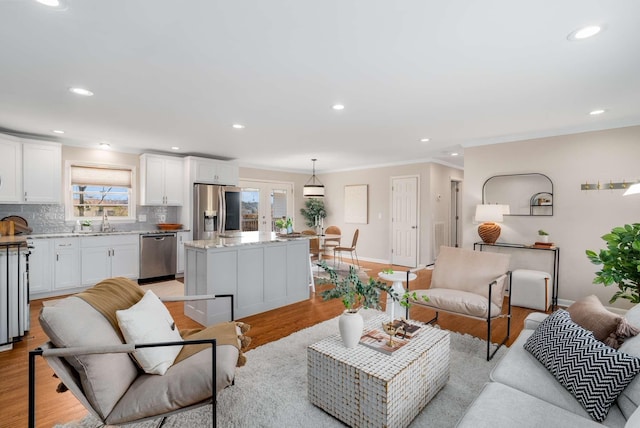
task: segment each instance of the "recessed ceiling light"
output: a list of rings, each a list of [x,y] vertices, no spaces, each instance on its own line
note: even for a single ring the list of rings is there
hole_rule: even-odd
[[[431,140],[428,138],[423,138],[419,140],[422,142],[428,142]]]
[[[46,6],[53,7],[58,7],[60,4],[59,0],[36,0],[37,2]]]
[[[240,124],[233,124],[232,127],[236,129],[244,129],[245,127],[244,125]]]
[[[567,37],[568,40],[574,41],[586,39],[592,37],[596,35],[602,31],[602,27],[594,25],[592,26],[588,26],[577,29],[569,34]]]
[[[173,146],[172,145],[171,150],[179,150],[180,148],[181,147]]]
[[[346,107],[344,105],[340,104],[336,104],[332,106],[332,109],[337,110],[342,110]]]
[[[453,152],[449,155],[452,156],[459,156],[459,153],[455,152]]]
[[[95,94],[89,90],[83,88],[77,87],[72,87],[68,89],[70,90],[69,91],[77,95],[86,96],[92,96]]]
[[[66,132],[62,130],[52,130],[53,133],[59,134],[63,134]]]
[[[104,150],[109,150],[110,148],[110,144],[107,142],[101,142],[100,144],[99,142],[99,147]]]
[[[606,110],[602,109],[597,109],[592,111],[588,114],[593,115],[599,115],[605,113]]]

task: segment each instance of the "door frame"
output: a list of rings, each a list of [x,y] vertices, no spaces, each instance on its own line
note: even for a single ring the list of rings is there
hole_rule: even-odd
[[[416,237],[415,260],[415,267],[419,266],[420,260],[421,234],[421,219],[420,214],[421,210],[420,191],[420,174],[413,174],[409,175],[390,176],[390,208],[389,225],[390,223],[389,231],[390,253],[390,263],[394,264],[393,239],[394,230],[393,227],[393,217],[392,219],[393,212],[394,180],[401,179],[414,178],[416,182],[415,203],[416,201]]]

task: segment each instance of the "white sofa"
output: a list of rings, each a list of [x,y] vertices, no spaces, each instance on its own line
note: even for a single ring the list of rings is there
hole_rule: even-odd
[[[525,328],[506,354],[493,370],[490,376],[491,381],[485,385],[481,393],[472,404],[458,423],[457,427],[490,427],[494,428],[505,427],[531,428],[546,427],[581,427],[601,426],[630,428],[640,426],[640,384],[640,374],[636,376],[615,401],[602,423],[594,421],[576,398],[528,351],[524,348],[524,344],[541,322],[546,318],[547,314],[533,313],[525,321]],[[640,357],[640,335],[626,340],[618,350],[633,356]],[[631,325],[640,326],[640,304],[629,311],[624,317]]]

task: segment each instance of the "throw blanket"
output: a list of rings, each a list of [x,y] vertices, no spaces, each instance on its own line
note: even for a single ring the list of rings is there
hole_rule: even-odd
[[[108,319],[120,337],[124,341],[117,320],[116,311],[127,309],[135,304],[144,296],[144,292],[135,282],[123,277],[117,277],[103,280],[95,286],[75,295],[83,299]],[[250,338],[244,336],[251,326],[243,323],[227,322],[218,324],[205,328],[199,329],[181,330],[182,339],[217,339],[217,345],[231,345],[236,347],[239,351],[237,366],[242,366],[247,361],[242,351],[250,342]],[[210,346],[205,344],[185,346],[175,360],[174,364]]]

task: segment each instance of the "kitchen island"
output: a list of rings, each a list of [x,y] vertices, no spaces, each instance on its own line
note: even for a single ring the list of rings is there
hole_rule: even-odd
[[[273,233],[249,232],[237,232],[233,233],[220,234],[210,240],[198,240],[185,243],[185,296],[198,295],[233,295],[233,311],[236,319],[259,313],[304,300],[309,299],[309,244],[308,237],[281,237]],[[221,297],[215,300],[201,301],[190,301],[185,303],[185,315],[206,326],[232,319],[230,299]]]

